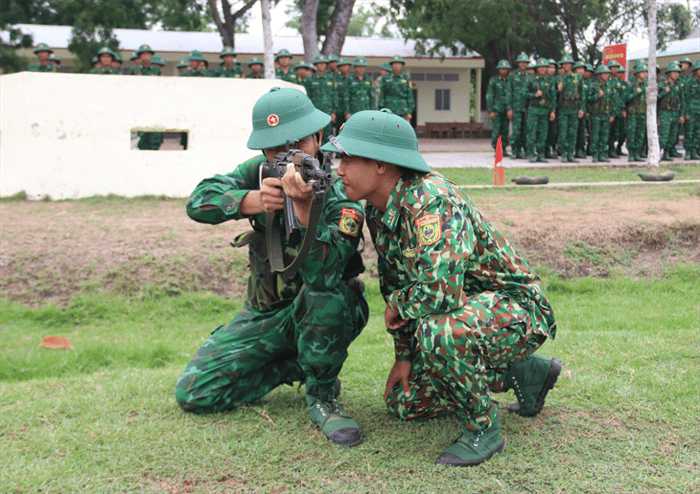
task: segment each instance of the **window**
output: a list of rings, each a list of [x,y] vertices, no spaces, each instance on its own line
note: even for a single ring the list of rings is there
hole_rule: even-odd
[[[435,111],[451,111],[450,93],[450,89],[435,89]]]
[[[411,72],[411,80],[419,82],[425,81],[432,82],[460,82],[460,73],[451,73],[429,72]]]

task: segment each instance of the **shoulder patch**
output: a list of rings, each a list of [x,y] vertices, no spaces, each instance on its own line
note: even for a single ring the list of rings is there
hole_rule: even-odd
[[[354,209],[346,207],[342,208],[341,217],[338,226],[339,230],[344,233],[355,237],[359,234],[362,221],[361,214]]]
[[[434,244],[442,238],[441,219],[438,214],[428,214],[416,219],[416,226],[417,226],[420,243],[425,246]]]

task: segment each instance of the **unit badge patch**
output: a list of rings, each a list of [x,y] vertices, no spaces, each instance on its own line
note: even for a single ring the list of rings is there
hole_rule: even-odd
[[[420,243],[425,246],[431,245],[437,242],[442,238],[441,219],[438,214],[428,214],[417,219],[416,222]]]
[[[351,236],[355,237],[359,234],[362,220],[360,213],[351,208],[343,208],[338,226],[340,231]]]

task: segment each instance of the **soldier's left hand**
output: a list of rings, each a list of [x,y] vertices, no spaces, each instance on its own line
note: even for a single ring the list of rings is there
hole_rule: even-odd
[[[563,88],[563,84],[564,83],[560,82],[557,87],[560,92]]]
[[[400,314],[392,309],[388,303],[385,310],[385,324],[388,330],[395,331],[407,324],[407,321],[402,319],[400,316]]]
[[[626,117],[627,116],[627,112],[626,111],[622,111],[621,114],[622,117]]]
[[[292,201],[295,207],[295,212],[300,224],[305,227],[308,223],[308,220],[313,193],[312,186],[308,184],[304,181],[296,167],[292,165],[288,166],[285,174],[281,180],[284,192]]]
[[[615,119],[615,118],[611,116],[609,120],[610,123],[613,123]]]
[[[550,121],[554,121],[556,117],[556,113],[552,112],[551,111],[549,118]]]
[[[683,124],[685,120],[684,117],[680,117],[679,119],[679,123],[682,124]]]
[[[584,114],[583,110],[579,110],[578,114],[578,118],[583,118]]]

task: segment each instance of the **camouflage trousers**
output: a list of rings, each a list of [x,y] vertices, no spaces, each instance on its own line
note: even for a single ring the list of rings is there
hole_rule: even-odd
[[[530,158],[536,156],[543,158],[545,157],[545,147],[547,140],[550,111],[542,112],[537,109],[531,108],[528,113],[527,118],[527,153]]]
[[[608,141],[609,148],[612,149],[617,142],[617,147],[621,147],[625,141],[627,137],[626,129],[627,127],[627,117],[623,117],[620,115],[616,115],[614,121],[610,127],[610,131]]]
[[[547,149],[551,148],[552,149],[556,148],[560,152],[562,151],[558,148],[559,134],[559,113],[555,119],[555,120],[548,121],[548,128],[546,146]]]
[[[627,129],[626,133],[628,150],[636,155],[640,154],[644,146],[644,140],[647,131],[646,120],[646,114],[634,114],[630,113],[626,118],[627,122]]]
[[[576,145],[576,150],[581,151],[585,154],[587,138],[588,130],[588,121],[585,114],[583,118],[578,119],[578,123]]]
[[[608,143],[610,124],[610,115],[600,114],[591,115],[591,127],[590,144],[591,152],[594,158],[599,155],[607,157],[608,149]]]
[[[700,146],[700,107],[699,109],[686,112],[689,114],[690,120],[686,121],[685,125],[684,150],[688,153],[696,152],[697,153]]]
[[[513,111],[512,128],[510,143],[511,149],[524,149],[526,144],[526,112],[522,111]]]
[[[578,110],[560,110],[557,117],[559,122],[558,147],[558,151],[564,156],[571,153],[572,157],[576,147],[579,125]]]
[[[526,357],[538,349],[547,338],[547,331],[537,319],[539,310],[533,305],[528,308],[500,294],[487,292],[472,296],[464,296],[462,306],[454,312],[429,316],[419,320],[416,333],[417,349],[412,358],[411,373],[409,377],[410,396],[406,398],[400,383],[388,394],[387,405],[391,413],[402,420],[425,420],[454,414],[465,427],[474,430],[484,429],[490,425],[496,411],[489,393],[506,391],[506,378],[510,364]]]
[[[496,150],[498,138],[500,135],[503,149],[505,150],[509,142],[509,120],[506,112],[495,112],[495,119],[491,120],[493,129],[491,143],[492,147]]]
[[[679,129],[679,121],[680,115],[678,111],[659,111],[659,120],[660,124],[659,131],[660,136],[659,139],[659,143],[661,150],[669,150],[674,147],[676,142],[677,142]]]
[[[306,395],[328,400],[333,397],[335,381],[348,354],[347,349],[366,324],[369,311],[364,295],[358,295],[344,283],[340,283],[336,289],[322,292],[308,290],[304,287],[293,303],[279,310],[263,313],[254,309],[246,302],[242,310],[231,322],[216,329],[187,365],[176,385],[175,398],[185,411],[196,413],[218,412],[234,409],[262,397],[281,384],[291,384],[296,381],[306,381]]]

